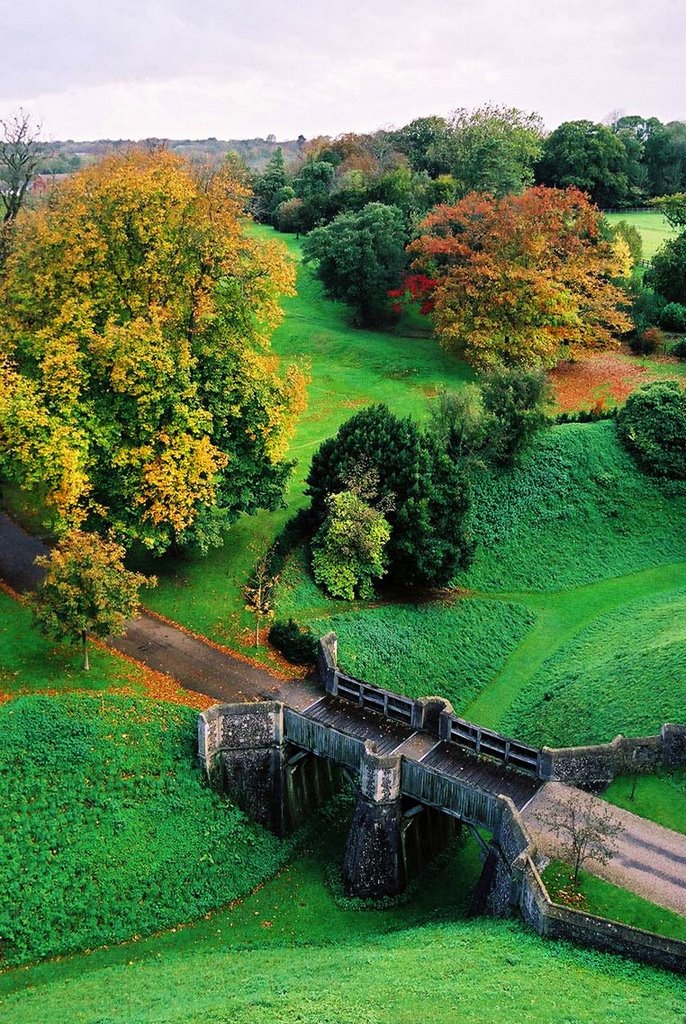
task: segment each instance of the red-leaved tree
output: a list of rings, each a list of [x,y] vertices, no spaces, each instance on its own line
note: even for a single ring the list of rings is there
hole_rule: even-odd
[[[616,344],[616,336],[631,328],[624,291],[614,282],[630,272],[629,249],[622,240],[607,240],[601,229],[601,214],[577,188],[562,190],[538,187],[498,199],[488,194],[472,193],[453,206],[439,206],[421,222],[419,237],[409,246],[415,274],[413,282],[428,282],[417,297],[424,311],[433,313],[436,333],[444,347],[457,351],[478,368],[552,366],[562,357],[586,349],[602,349]]]

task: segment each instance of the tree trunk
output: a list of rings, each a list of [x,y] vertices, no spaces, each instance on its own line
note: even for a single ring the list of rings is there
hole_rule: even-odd
[[[90,667],[89,662],[89,656],[87,642],[87,635],[85,630],[83,630],[81,636],[84,662],[83,665],[84,671],[89,671]]]
[[[638,776],[635,774],[632,781],[632,785],[630,794],[629,798],[632,802],[634,800],[637,786]]]

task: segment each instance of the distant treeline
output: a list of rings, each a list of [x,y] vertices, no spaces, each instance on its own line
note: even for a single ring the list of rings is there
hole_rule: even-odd
[[[314,217],[303,217],[305,230],[341,210],[359,207],[370,201],[390,201],[383,193],[407,190],[407,181],[400,183],[398,171],[415,176],[412,190],[425,193],[418,206],[457,199],[473,189],[503,195],[536,183],[559,187],[578,186],[601,208],[619,209],[640,206],[652,197],[686,191],[686,123],[636,115],[618,116],[605,125],[586,120],[565,122],[547,133],[539,115],[501,106],[488,105],[474,110],[458,109],[449,117],[431,116],[419,118],[398,129],[382,129],[368,134],[351,133],[277,142],[275,136],[242,140],[176,140],[146,139],[141,143],[151,147],[165,146],[194,162],[219,161],[234,152],[259,179],[279,148],[291,192],[279,199],[307,199],[313,185],[320,198],[325,190],[332,201],[324,211],[318,201]],[[41,166],[40,173],[68,173],[105,155],[141,144],[130,140],[102,140],[90,142],[66,141],[52,142]],[[330,167],[305,172],[305,178],[319,177],[316,182],[299,180],[306,165],[326,164]],[[262,211],[268,221],[276,219],[269,195]],[[394,181],[380,182],[388,174],[395,175]],[[281,158],[274,169],[280,179]]]
[[[215,138],[196,140],[170,140],[153,138],[144,140],[57,141],[47,144],[45,156],[39,168],[40,174],[55,174],[70,173],[109,154],[121,152],[136,146],[155,148],[163,146],[184,156],[192,162],[221,161],[228,153],[235,153],[251,170],[260,171],[279,146],[288,160],[297,159],[306,141],[304,135],[296,140],[278,142],[273,135],[266,139],[260,138],[237,140],[219,140]]]

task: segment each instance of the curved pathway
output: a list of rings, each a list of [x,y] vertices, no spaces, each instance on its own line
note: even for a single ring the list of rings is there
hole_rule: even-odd
[[[673,831],[618,807],[612,807],[613,818],[624,828],[615,841],[615,853],[606,865],[592,859],[583,865],[585,870],[607,881],[632,892],[653,903],[686,916],[686,835]],[[598,798],[560,783],[548,783],[540,789],[523,811],[523,817],[539,852],[550,859],[558,858],[564,854],[560,842],[545,826],[546,816],[554,806],[572,801],[581,808],[595,804],[607,807],[606,803]]]
[[[124,636],[109,640],[109,646],[157,671],[163,672],[176,680],[185,688],[227,702],[243,702],[267,697],[281,700],[297,708],[308,704],[321,693],[314,683],[301,680],[284,681],[264,668],[259,668],[224,649],[212,645],[152,615],[144,613],[130,624]],[[0,514],[0,577],[18,592],[26,592],[35,588],[43,573],[34,563],[35,556],[47,553],[47,547],[37,538],[25,532],[5,514]]]

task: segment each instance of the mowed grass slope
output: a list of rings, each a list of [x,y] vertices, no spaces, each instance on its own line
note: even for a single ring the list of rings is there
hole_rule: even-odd
[[[484,472],[474,480],[471,528],[478,545],[473,567],[458,577],[458,584],[480,591],[557,591],[625,575],[662,564],[686,560],[686,482],[664,483],[641,472],[620,444],[612,420],[593,424],[568,424],[539,433],[515,470],[498,473]]]
[[[542,940],[515,922],[430,920],[464,913],[464,895],[473,879],[472,869],[461,854],[448,870],[428,879],[413,902],[393,911],[350,911],[337,906],[325,882],[327,850],[333,849],[326,835],[311,854],[296,861],[246,900],[190,927],[132,944],[0,976],[0,1018],[20,1024],[194,1024],[425,1024],[500,1024],[505,1018],[535,1024],[598,1024],[599,1019],[620,1024],[681,1024],[686,997],[686,980],[605,955]]]
[[[339,641],[342,665],[352,674],[386,688],[401,691],[411,697],[437,695],[447,698],[460,714],[498,672],[536,619],[529,609],[514,603],[459,598],[450,602],[435,602],[418,605],[384,605],[357,613],[343,614],[317,620],[312,624],[320,632],[336,631]]]
[[[350,326],[350,312],[343,304],[329,301],[309,269],[298,264],[298,296],[284,300],[285,320],[273,336],[273,348],[285,365],[294,361],[306,368],[310,376],[307,411],[300,417],[288,454],[297,463],[286,498],[287,508],[240,519],[226,534],[224,546],[206,558],[190,556],[150,563],[147,567],[159,576],[158,588],[146,596],[146,602],[157,611],[179,621],[194,630],[252,654],[249,628],[251,621],[241,591],[260,552],[271,542],[290,515],[305,503],[303,484],[314,450],[356,411],[370,403],[385,402],[399,415],[427,416],[427,399],[442,386],[459,387],[462,382],[475,377],[469,367],[442,351],[436,341],[426,335],[363,331]],[[300,242],[291,236],[277,236],[296,261],[300,262]],[[268,240],[276,237],[273,229],[251,226],[251,232]],[[267,657],[262,649],[255,656]]]
[[[20,697],[0,707],[0,886],[4,895],[0,909],[0,964],[11,965],[147,934],[197,917],[240,896],[274,873],[287,857],[288,847],[209,789],[196,759],[196,712],[181,706],[111,695],[95,697],[80,695]]]
[[[551,746],[580,744],[611,739],[619,733],[626,735],[655,734],[664,722],[682,722],[686,717],[686,588],[662,595],[627,603],[621,608],[599,617],[545,661],[503,719],[503,728],[530,741]]]

